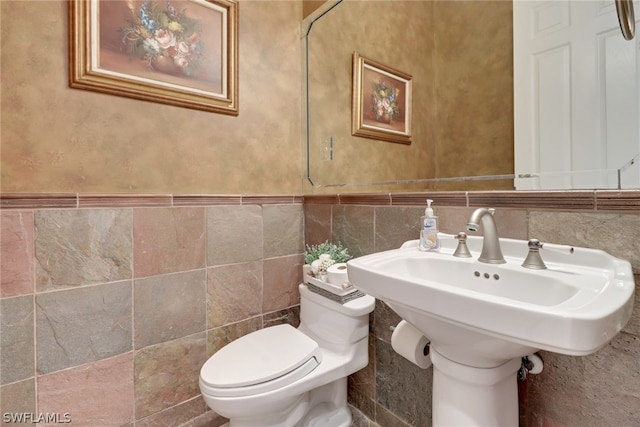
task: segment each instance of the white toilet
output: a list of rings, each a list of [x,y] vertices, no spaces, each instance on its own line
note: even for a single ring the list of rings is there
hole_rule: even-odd
[[[342,304],[310,290],[304,283],[300,287],[300,325],[297,329],[287,324],[264,328],[237,339],[216,352],[203,366],[200,373],[200,388],[207,405],[217,413],[230,419],[230,427],[348,427],[351,422],[351,413],[347,406],[347,376],[365,367],[368,363],[369,313],[374,310],[375,298],[365,295]]]

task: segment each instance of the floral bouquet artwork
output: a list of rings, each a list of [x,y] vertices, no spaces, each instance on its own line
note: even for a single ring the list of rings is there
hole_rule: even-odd
[[[410,75],[363,56],[354,51],[353,58],[353,95],[352,118],[352,135],[374,139],[407,144],[411,144],[411,99],[412,77]]]
[[[180,107],[238,116],[238,0],[68,0],[69,24],[69,86],[74,88]]]
[[[371,108],[369,118],[378,122],[385,123],[390,123],[400,117],[401,112],[397,103],[397,99],[401,89],[393,86],[386,81],[382,80],[373,84],[373,90],[371,93]]]
[[[131,58],[137,58],[145,61],[150,69],[168,74],[177,75],[194,76],[198,71],[203,54],[203,47],[198,20],[187,16],[185,10],[179,10],[169,2],[145,1],[137,8],[133,0],[128,0],[127,4],[132,16],[127,21],[127,25],[119,30],[122,34],[122,40]]]

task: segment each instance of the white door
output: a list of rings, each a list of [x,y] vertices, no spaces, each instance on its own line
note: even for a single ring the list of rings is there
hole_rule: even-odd
[[[619,29],[614,0],[572,0],[534,1],[514,0],[513,9],[514,31],[514,83],[515,169],[516,175],[529,174],[537,178],[515,178],[516,189],[563,189],[618,188],[618,170],[640,152],[639,100],[640,96],[640,36],[626,42]],[[622,188],[640,187],[640,167],[636,164],[622,172]],[[640,8],[636,0],[636,18],[640,18]]]

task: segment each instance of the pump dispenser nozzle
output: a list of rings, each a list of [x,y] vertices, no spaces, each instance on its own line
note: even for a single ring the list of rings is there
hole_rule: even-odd
[[[432,199],[426,199],[427,204],[427,208],[425,210],[425,216],[429,217],[433,217],[434,216],[434,212],[432,208],[431,209],[431,205],[433,201]]]

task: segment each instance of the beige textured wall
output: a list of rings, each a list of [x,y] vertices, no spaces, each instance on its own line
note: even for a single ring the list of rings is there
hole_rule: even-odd
[[[67,4],[63,1],[0,1],[2,71],[1,104],[1,192],[211,193],[269,193],[300,193],[302,176],[300,26],[302,11],[301,1],[260,1],[240,0],[239,5],[239,117],[232,117],[68,88],[67,78]]]
[[[435,88],[436,115],[434,140],[436,147],[436,177],[446,177],[509,174],[514,172],[513,97],[513,51],[512,2],[503,0],[490,1],[436,1],[434,25],[436,51],[434,55],[434,65],[437,74]],[[453,184],[440,184],[436,189],[457,190],[513,189],[513,180],[500,181],[482,181]]]
[[[273,194],[317,191],[303,181],[305,153],[302,138],[302,113],[300,20],[303,15],[303,1],[240,0],[239,51],[239,118],[68,88],[67,6],[65,1],[0,1],[2,73],[1,108],[1,163],[0,191],[9,192]],[[334,106],[339,93],[340,129],[332,129],[329,117],[314,142],[326,135],[337,135],[335,161],[321,164],[311,173],[326,172],[331,177],[324,182],[353,182],[511,173],[513,169],[512,122],[511,27],[511,1],[438,1],[382,2],[349,1],[344,4],[357,10],[346,23],[363,26],[360,37],[371,42],[359,52],[414,75],[414,143],[410,146],[350,137],[352,47],[348,47],[340,65],[328,63],[328,106]],[[362,4],[375,2],[379,16],[400,13],[399,33],[391,38],[385,26],[363,24]],[[463,183],[464,189],[511,188],[511,181]],[[339,26],[330,48],[341,52],[350,36]],[[457,189],[456,185],[420,185],[403,189]],[[365,187],[346,187],[339,192],[371,190]],[[388,190],[399,191],[401,187],[389,185]],[[344,82],[338,89],[336,75]],[[318,148],[311,153],[317,160]]]
[[[434,71],[432,66],[433,38],[433,3],[428,1],[374,2],[347,0],[314,23],[309,38],[309,53],[310,167],[311,178],[316,185],[373,182],[430,177],[434,176],[434,156],[433,135],[435,111],[433,107],[433,81]],[[354,52],[412,76],[413,95],[412,102],[412,143],[408,145],[352,136],[352,95],[353,75],[352,56]],[[333,160],[325,161],[322,157],[322,150],[328,137],[333,137]]]
[[[336,187],[320,189],[322,185],[375,182],[513,173],[513,104],[512,5],[510,1],[383,1],[347,0],[315,22],[310,33],[310,113],[311,177],[316,187],[313,192],[336,192]],[[413,86],[412,117],[412,144],[407,145],[351,136],[352,80],[351,55],[354,51],[411,75]],[[371,187],[376,191],[386,190],[461,189],[513,189],[512,180],[502,182],[490,181],[456,184],[422,184],[406,186]],[[333,136],[333,161],[322,160],[322,150],[328,136]],[[361,191],[368,186],[338,188],[340,192]]]

